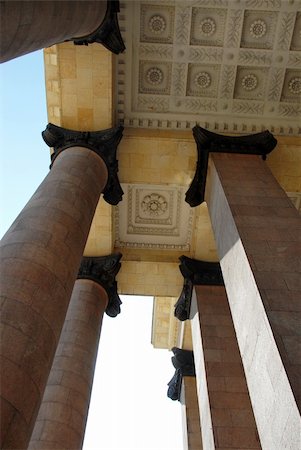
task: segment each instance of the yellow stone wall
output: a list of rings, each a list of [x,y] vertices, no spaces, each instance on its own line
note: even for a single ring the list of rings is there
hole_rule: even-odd
[[[161,348],[170,349],[173,347],[178,345],[178,336],[181,324],[174,316],[174,305],[178,299],[174,297],[161,297],[156,296],[154,300],[153,314],[152,333],[151,342],[155,348]]]
[[[178,297],[181,292],[183,285],[183,278],[179,270],[179,264],[177,263],[154,262],[140,261],[126,261],[122,259],[122,268],[117,276],[118,286],[118,290],[120,294],[150,295],[154,296],[158,295],[163,296]]]
[[[290,137],[276,136],[278,143],[275,149],[267,158],[267,163],[278,182],[286,192],[301,192],[301,137]]]
[[[45,73],[49,122],[68,128],[84,131],[105,129],[112,127],[112,54],[102,46],[97,44],[87,46],[75,46],[71,41],[48,48],[44,50]]]

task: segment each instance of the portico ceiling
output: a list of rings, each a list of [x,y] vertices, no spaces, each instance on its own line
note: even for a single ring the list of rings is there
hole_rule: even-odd
[[[301,2],[297,0],[178,0],[148,1],[122,1],[119,22],[126,46],[126,52],[118,56],[116,68],[116,111],[117,119],[127,127],[136,127],[166,129],[190,129],[197,123],[202,126],[218,132],[242,133],[257,132],[267,128],[276,134],[297,135],[301,133],[300,121],[301,79]]]

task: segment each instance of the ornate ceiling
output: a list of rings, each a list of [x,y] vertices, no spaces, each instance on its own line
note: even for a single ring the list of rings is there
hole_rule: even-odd
[[[185,201],[185,186],[159,185],[123,184],[124,197],[122,202],[115,209],[115,247],[121,248],[124,247],[133,248],[187,251],[191,250],[192,237],[194,221],[194,212]]]
[[[267,128],[276,134],[300,134],[301,94],[301,0],[239,0],[126,1],[122,2],[119,21],[126,45],[125,53],[118,56],[117,71],[117,119],[127,127],[190,129],[197,123],[202,126],[218,132],[244,133],[260,131]]]

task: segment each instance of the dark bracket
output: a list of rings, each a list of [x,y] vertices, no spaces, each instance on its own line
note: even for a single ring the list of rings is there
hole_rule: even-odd
[[[123,254],[117,253],[106,256],[98,257],[83,257],[77,279],[89,279],[101,285],[106,290],[108,297],[108,304],[106,310],[106,314],[111,317],[116,317],[120,312],[121,301],[117,292],[117,283],[115,278],[120,269],[121,265],[120,260]]]
[[[180,400],[181,389],[182,381],[183,376],[196,376],[195,371],[194,358],[193,351],[188,350],[184,350],[173,346],[172,351],[174,355],[171,359],[174,366],[176,370],[174,375],[168,384],[168,388],[167,395],[170,399],[175,400]]]
[[[251,135],[243,136],[227,136],[216,134],[198,126],[193,127],[193,135],[197,145],[197,149],[198,157],[195,175],[187,192],[185,200],[191,207],[197,206],[204,201],[206,180],[208,165],[209,153],[226,153],[247,154],[260,155],[265,160],[267,155],[275,148],[277,141],[274,137],[268,130]]]
[[[108,172],[108,178],[107,183],[103,191],[103,195],[105,200],[112,205],[117,205],[122,199],[123,192],[118,177],[118,160],[116,159],[117,147],[122,138],[123,130],[123,126],[107,129],[102,131],[84,132],[66,129],[49,123],[46,128],[42,133],[42,136],[47,145],[54,148],[54,152],[51,156],[51,168],[56,157],[64,150],[73,146],[80,146],[88,148],[98,154],[106,164]]]
[[[90,34],[86,36],[71,39],[75,45],[88,45],[94,43],[99,43],[115,54],[121,53],[125,50],[125,46],[120,31],[117,14],[120,10],[119,5],[119,1],[108,1],[107,11],[102,23],[95,31]]]
[[[192,259],[183,255],[179,258],[181,263],[179,267],[184,279],[184,283],[182,291],[178,300],[175,306],[175,316],[181,321],[189,320],[192,295],[193,285],[224,285],[220,264],[216,262],[209,262]]]

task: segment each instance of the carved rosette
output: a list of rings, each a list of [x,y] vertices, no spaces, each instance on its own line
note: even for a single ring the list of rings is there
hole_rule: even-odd
[[[194,377],[196,376],[195,372],[194,357],[193,351],[188,350],[184,350],[173,346],[172,351],[175,355],[171,358],[173,366],[176,370],[174,375],[168,384],[168,388],[167,395],[170,399],[175,400],[180,400],[181,388],[183,376],[189,376]]]
[[[103,191],[103,197],[110,205],[117,205],[122,199],[123,192],[118,177],[118,160],[116,159],[117,147],[122,138],[123,128],[122,126],[101,131],[85,132],[71,130],[56,126],[50,123],[42,133],[42,136],[47,145],[54,148],[54,152],[51,156],[51,166],[58,155],[65,149],[75,146],[81,146],[90,149],[99,155],[106,164],[108,172],[108,178],[107,183]]]
[[[106,310],[106,314],[111,317],[116,317],[120,312],[121,301],[117,292],[117,283],[115,278],[119,271],[121,266],[120,260],[122,256],[122,253],[117,253],[106,256],[98,257],[83,257],[77,279],[89,279],[101,285],[107,293],[108,297],[108,304]]]
[[[88,45],[94,43],[99,43],[115,54],[121,53],[125,50],[125,46],[120,32],[117,15],[120,9],[119,6],[119,1],[108,0],[108,2],[106,14],[101,24],[95,31],[90,34],[86,36],[71,39],[75,45]]]
[[[186,201],[192,208],[202,203],[204,200],[207,172],[209,155],[210,152],[221,153],[228,153],[247,154],[260,155],[265,160],[267,155],[275,148],[277,141],[274,137],[268,130],[251,135],[243,136],[227,136],[216,134],[198,126],[193,127],[193,133],[197,146],[198,157],[195,175],[186,194]]]
[[[190,319],[190,312],[192,295],[193,285],[209,285],[220,286],[224,285],[220,264],[216,262],[211,262],[196,260],[183,255],[179,258],[181,263],[179,267],[184,279],[183,289],[177,302],[175,305],[175,315],[180,321],[184,321]]]

